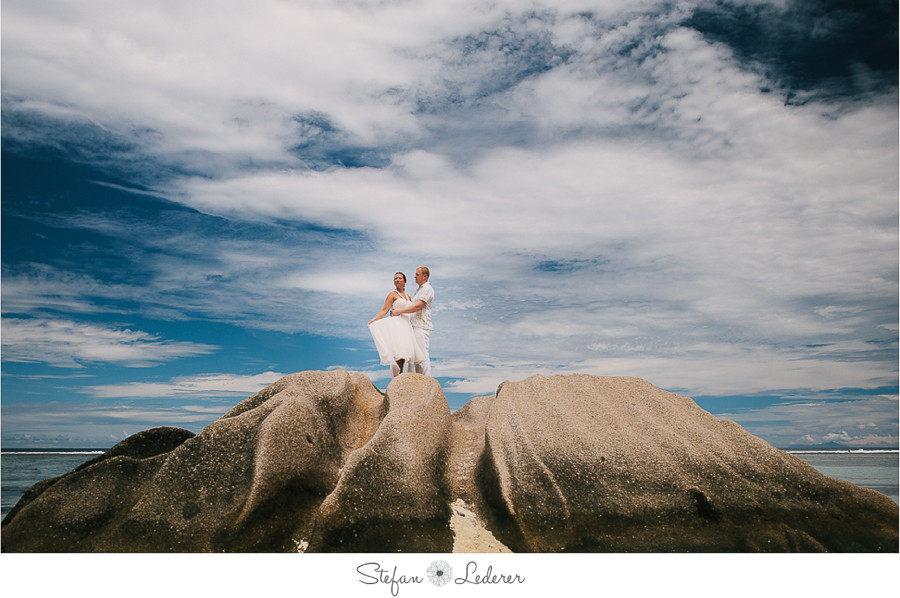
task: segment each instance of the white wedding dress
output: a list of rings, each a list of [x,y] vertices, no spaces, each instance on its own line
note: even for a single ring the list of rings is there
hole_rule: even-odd
[[[424,358],[415,340],[411,319],[411,314],[402,314],[398,316],[387,316],[368,325],[379,354],[381,365],[394,366],[399,360],[405,360],[405,364],[422,362]],[[400,298],[399,293],[393,304],[392,309],[401,309],[411,306],[412,302],[404,298]]]

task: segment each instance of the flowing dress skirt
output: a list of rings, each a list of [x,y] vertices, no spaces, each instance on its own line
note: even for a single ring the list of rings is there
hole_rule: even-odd
[[[424,356],[416,343],[412,326],[409,317],[405,315],[385,317],[368,325],[379,354],[381,364],[389,366],[402,359],[409,363],[418,363],[424,360]]]

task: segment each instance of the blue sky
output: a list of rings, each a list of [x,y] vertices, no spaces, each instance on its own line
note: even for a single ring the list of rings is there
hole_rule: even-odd
[[[629,375],[696,399],[701,406],[780,446],[837,442],[853,446],[898,446],[898,119],[896,2],[796,2],[474,1],[40,2],[8,0],[2,17],[2,447],[106,447],[149,426],[174,425],[198,431],[242,399],[287,373],[342,368],[367,373],[382,390],[389,381],[365,327],[401,272],[429,265],[436,294],[433,369],[454,409],[473,396],[492,394],[500,382],[540,374]]]

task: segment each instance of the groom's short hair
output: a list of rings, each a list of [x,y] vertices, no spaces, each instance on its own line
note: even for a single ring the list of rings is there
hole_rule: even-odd
[[[422,266],[418,268],[426,277],[426,278],[430,278],[430,272],[428,268],[424,266]]]

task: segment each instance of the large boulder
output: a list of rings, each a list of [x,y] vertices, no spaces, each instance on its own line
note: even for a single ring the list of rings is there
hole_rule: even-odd
[[[717,419],[688,398],[660,390],[642,379],[574,375],[570,376],[534,376],[518,383],[506,382],[498,389],[485,422],[484,449],[480,460],[482,499],[476,503],[484,518],[491,520],[498,538],[516,551],[898,551],[898,505],[882,494],[824,476],[797,457],[773,447],[730,421]]]
[[[446,400],[436,380],[419,374],[407,374],[392,380],[386,391],[387,412],[376,432],[366,444],[348,455],[337,483],[318,509],[312,536],[309,541],[309,550],[356,552],[407,551],[446,552],[452,550],[452,537],[449,526],[450,515],[449,496],[445,486],[445,478],[451,414]]]
[[[373,436],[386,412],[385,398],[364,375],[341,372],[305,372],[288,376],[237,405],[233,410],[169,452],[143,458],[105,455],[96,463],[64,475],[3,523],[3,548],[7,551],[295,551],[302,535],[310,531],[318,506],[337,484],[345,459]],[[117,444],[109,453],[120,452]]]
[[[437,381],[417,374],[401,374],[381,394],[363,374],[338,371],[296,373],[251,396],[195,436],[182,429],[158,428],[138,434],[68,474],[36,484],[3,521],[2,536],[4,551],[252,551],[367,552],[476,550],[513,551],[897,551],[897,504],[882,494],[823,476],[799,459],[776,449],[731,422],[716,419],[689,399],[663,391],[640,379],[581,376],[532,377],[518,383],[505,382],[494,396],[475,398],[452,415]]]

